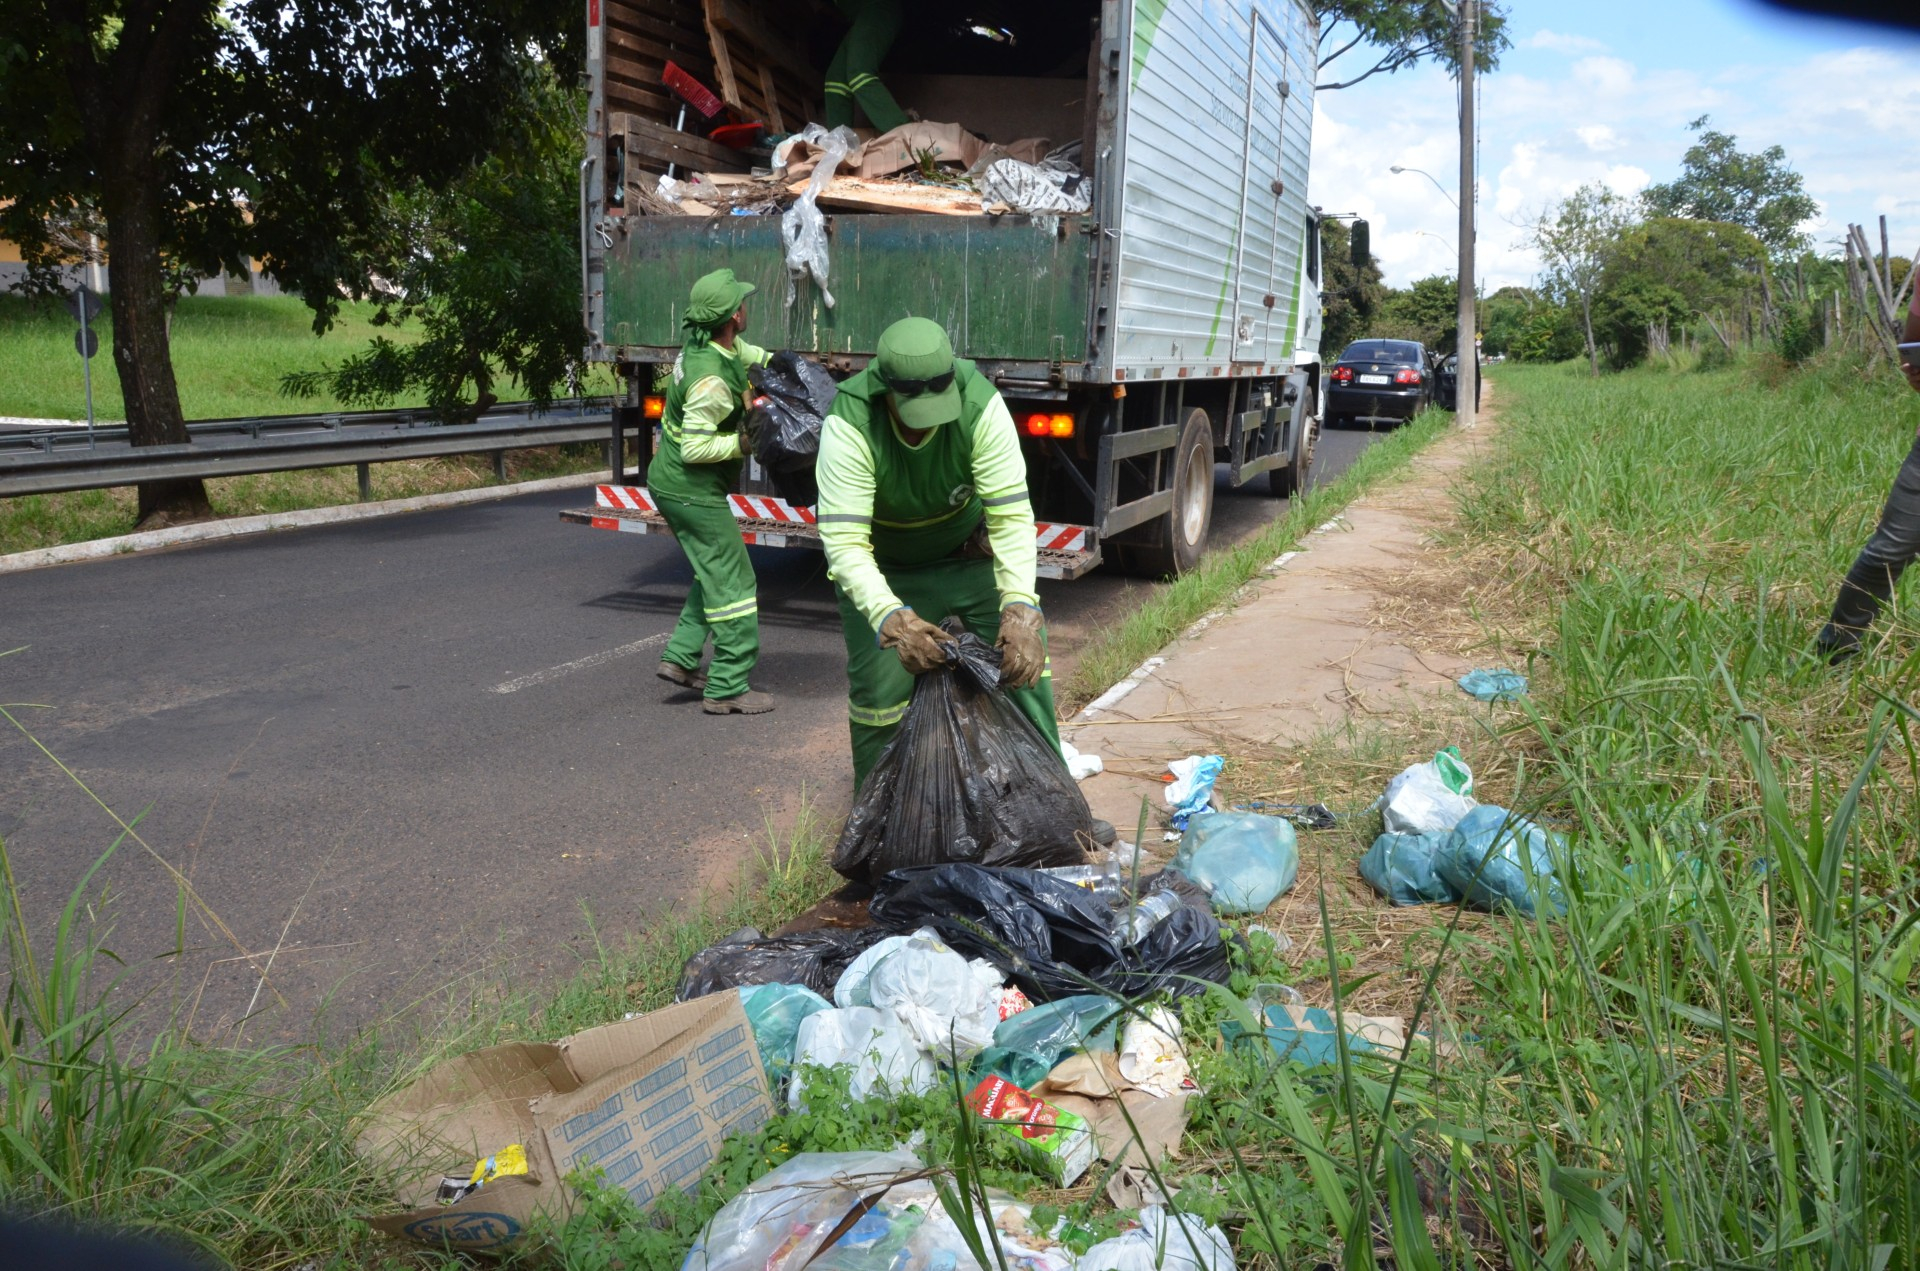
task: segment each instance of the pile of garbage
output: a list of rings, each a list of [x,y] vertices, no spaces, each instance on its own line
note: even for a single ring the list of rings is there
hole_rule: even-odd
[[[1555,861],[1567,860],[1566,840],[1519,814],[1494,805],[1479,804],[1473,797],[1472,774],[1456,747],[1447,747],[1428,762],[1412,765],[1392,779],[1377,806],[1382,812],[1383,830],[1360,861],[1359,871],[1380,894],[1395,905],[1463,903],[1486,910],[1509,908],[1527,917],[1542,911],[1564,915],[1568,904]]]

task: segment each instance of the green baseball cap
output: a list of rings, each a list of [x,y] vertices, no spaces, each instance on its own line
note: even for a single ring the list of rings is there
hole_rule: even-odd
[[[731,317],[739,308],[744,299],[758,289],[752,284],[739,281],[730,267],[711,272],[699,279],[692,288],[684,320],[688,323],[703,327],[715,326]]]
[[[903,424],[912,429],[929,429],[959,420],[962,396],[953,378],[954,353],[946,332],[929,318],[909,317],[890,325],[879,338],[874,365],[880,379],[888,385],[895,410]],[[909,394],[892,388],[896,383],[920,390]],[[945,380],[937,389],[927,382]]]

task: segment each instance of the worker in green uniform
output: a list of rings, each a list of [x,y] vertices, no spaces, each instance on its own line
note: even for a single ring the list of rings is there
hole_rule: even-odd
[[[816,471],[820,493],[816,516],[838,600],[849,660],[849,718],[856,786],[863,783],[906,712],[915,676],[943,665],[950,636],[935,624],[951,614],[1001,651],[1003,684],[1014,701],[1057,751],[1058,737],[1043,618],[1035,589],[1037,558],[1036,528],[1015,424],[999,392],[968,360],[955,358],[946,333],[929,319],[907,317],[882,333],[872,365],[842,383],[823,428]]]
[[[683,321],[683,344],[665,400],[660,445],[648,469],[648,489],[693,566],[694,581],[658,669],[659,677],[682,687],[703,691],[703,709],[710,714],[761,714],[775,708],[771,695],[750,688],[747,680],[760,652],[755,579],[749,555],[728,502],[751,444],[742,427],[750,394],[748,366],[767,363],[769,352],[745,341],[746,299],[757,288],[737,280],[731,268],[702,276],[693,286]],[[702,674],[701,659],[709,635],[715,648],[711,666]]]
[[[883,133],[908,122],[908,117],[878,78],[878,71],[899,30],[902,21],[898,0],[836,0],[837,6],[852,24],[827,68],[825,88],[825,123],[828,128],[852,124],[856,100],[873,128]]]

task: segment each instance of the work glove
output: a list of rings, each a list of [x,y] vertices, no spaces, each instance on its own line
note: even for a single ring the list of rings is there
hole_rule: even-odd
[[[1001,655],[1001,683],[1004,688],[1031,688],[1037,683],[1045,666],[1046,653],[1042,636],[1044,616],[1036,606],[1017,601],[1004,607],[1001,614],[998,648]]]
[[[946,648],[954,639],[940,628],[919,618],[911,609],[902,607],[893,611],[884,618],[879,634],[881,647],[895,649],[904,668],[912,674],[919,675],[947,665]]]

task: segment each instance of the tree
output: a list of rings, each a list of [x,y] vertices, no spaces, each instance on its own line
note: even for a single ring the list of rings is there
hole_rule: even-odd
[[[1534,310],[1541,305],[1541,301],[1530,289],[1507,285],[1487,298],[1480,307],[1479,316],[1483,335],[1482,348],[1487,356],[1503,356],[1513,351],[1513,346]]]
[[[535,404],[546,406],[576,367],[586,337],[581,318],[573,183],[579,156],[578,130],[585,102],[544,73],[528,88],[526,117],[496,150],[471,163],[466,174],[444,191],[414,183],[394,198],[392,256],[379,270],[394,286],[372,319],[378,327],[418,318],[425,338],[405,345],[379,335],[368,349],[335,367],[285,376],[282,387],[293,396],[312,396],[325,388],[352,405],[381,406],[408,389],[422,389],[431,408],[449,421],[470,421],[496,402],[495,368],[514,378]]]
[[[326,329],[344,295],[359,297],[371,287],[369,262],[396,173],[431,189],[443,185],[486,149],[521,103],[529,57],[564,45],[576,22],[572,10],[520,0],[292,0],[276,5],[238,0],[0,0],[0,204],[0,228],[43,273],[62,251],[52,228],[77,216],[97,216],[106,240],[115,358],[135,446],[187,441],[170,355],[167,315],[179,285],[189,276],[244,270],[249,256],[314,308],[317,329]],[[143,527],[209,514],[199,480],[150,482],[140,487],[139,514]]]
[[[1743,227],[1757,237],[1775,258],[1785,258],[1804,246],[1807,239],[1800,227],[1819,213],[1818,203],[1804,192],[1802,176],[1787,165],[1784,149],[1777,144],[1752,155],[1738,151],[1736,137],[1709,128],[1709,117],[1703,115],[1688,126],[1700,136],[1683,157],[1681,175],[1672,182],[1648,187],[1643,196],[1649,215],[1728,223]]]
[[[1404,291],[1390,291],[1380,306],[1377,319],[1368,329],[1368,335],[1415,340],[1434,350],[1450,353],[1457,344],[1458,314],[1458,286],[1453,276],[1435,275],[1417,281]]]
[[[1630,203],[1607,187],[1598,183],[1580,187],[1554,210],[1541,212],[1531,229],[1530,238],[1546,264],[1553,281],[1571,298],[1579,310],[1592,374],[1599,374],[1598,348],[1594,334],[1593,305],[1601,287],[1607,262],[1626,230],[1634,223]]]
[[[1368,252],[1363,264],[1355,265],[1350,229],[1342,222],[1330,219],[1321,222],[1324,268],[1322,352],[1335,354],[1354,340],[1362,337],[1386,292],[1377,260]]]
[[[1635,365],[1650,352],[1666,353],[1670,328],[1730,307],[1762,287],[1761,274],[1767,267],[1767,249],[1754,235],[1738,225],[1658,216],[1624,230],[1606,259],[1594,325],[1614,367]]]
[[[1319,23],[1318,68],[1324,81],[1315,85],[1318,92],[1349,88],[1377,74],[1390,74],[1430,58],[1457,70],[1459,35],[1455,17],[1437,0],[1314,0],[1314,10]],[[1476,70],[1496,69],[1500,53],[1509,47],[1504,9],[1496,3],[1481,3],[1476,40]],[[1333,63],[1357,49],[1363,50],[1356,62],[1329,76],[1328,69]]]

